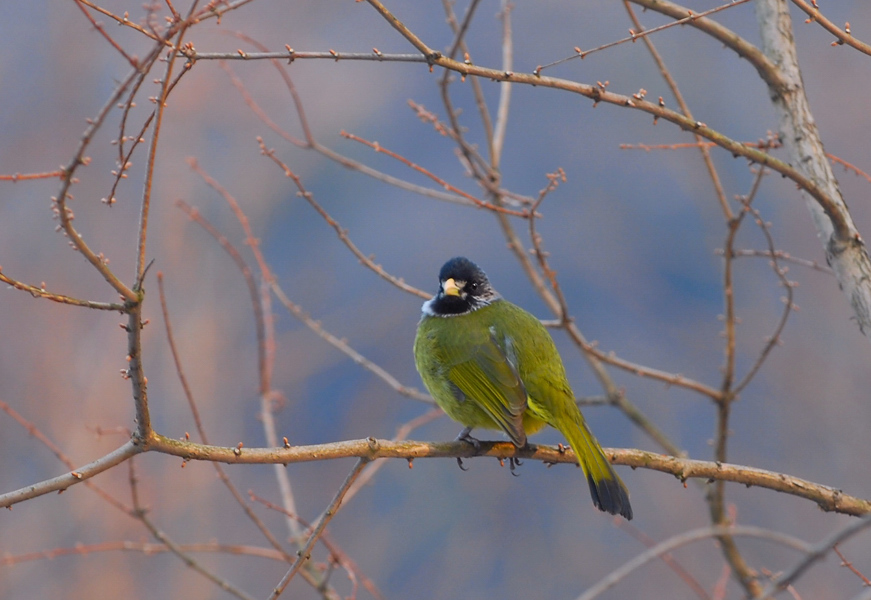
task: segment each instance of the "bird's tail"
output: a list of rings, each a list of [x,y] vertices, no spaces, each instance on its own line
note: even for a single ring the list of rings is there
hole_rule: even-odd
[[[587,479],[594,505],[600,510],[613,514],[620,514],[628,520],[632,520],[633,514],[629,499],[629,495],[624,483],[616,473],[595,438],[578,412],[577,416],[565,431],[561,430],[571,446]]]

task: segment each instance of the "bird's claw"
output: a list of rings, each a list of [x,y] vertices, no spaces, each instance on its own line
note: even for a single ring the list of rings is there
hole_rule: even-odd
[[[470,444],[474,449],[476,454],[481,451],[481,441],[471,436],[472,427],[467,427],[456,437],[457,441],[461,441]],[[468,471],[468,468],[464,466],[463,462],[461,457],[457,457],[456,459],[460,469],[464,471]]]
[[[515,457],[509,457],[509,468],[512,476],[519,477],[520,473],[516,471],[517,467],[521,466],[523,464],[519,458]]]

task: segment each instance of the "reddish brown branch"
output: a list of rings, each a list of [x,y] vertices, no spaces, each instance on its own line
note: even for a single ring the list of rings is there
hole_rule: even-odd
[[[376,600],[383,600],[383,596],[373,581],[363,573],[360,568],[332,538],[328,530],[324,529],[319,540],[329,552],[330,558],[342,567],[346,572],[355,589],[358,578]],[[290,512],[282,507],[256,495],[249,491],[250,498],[268,509],[278,512],[296,521],[301,525],[311,530],[313,526],[296,514]],[[350,491],[345,497],[344,503],[350,498]],[[356,481],[358,482],[363,478],[362,477]]]
[[[79,299],[59,294],[52,293],[46,290],[44,282],[38,287],[27,284],[11,278],[2,273],[2,267],[0,267],[0,280],[16,289],[28,292],[35,298],[44,298],[58,303],[100,310],[117,311],[121,313],[127,312],[127,308],[125,305],[113,303],[106,303]]]
[[[650,35],[676,26],[689,24],[719,12],[747,2],[750,0],[732,0],[732,1],[702,12],[696,13],[690,9],[685,11],[686,16],[660,26],[640,31],[630,30],[630,36],[598,46],[588,50],[575,49],[575,54],[542,66],[537,67],[535,72],[539,74],[541,70],[578,58],[582,59],[593,53],[627,43],[643,39]]]
[[[864,587],[871,587],[871,581],[848,560],[840,550],[836,544],[832,549],[841,560],[841,566],[845,567],[857,576],[863,583]]]
[[[52,452],[71,472],[76,471],[76,467],[74,463],[59,446],[58,446],[37,427],[35,423],[31,422],[5,402],[0,399],[0,408],[27,431],[32,436]],[[83,481],[84,485],[97,493],[100,497],[111,505],[123,512],[129,515],[133,515],[133,509],[123,503],[88,479]]]
[[[207,433],[201,419],[199,409],[182,367],[181,358],[176,346],[166,300],[162,274],[158,273],[159,298],[164,320],[167,339],[178,376],[194,420],[197,431],[203,443],[208,444],[209,442]],[[288,562],[292,560],[290,555],[246,502],[243,496],[219,463],[215,462],[214,467],[219,478],[242,509],[245,514],[273,548]]]
[[[258,137],[261,153],[269,158],[282,169],[286,176],[292,180],[297,188],[300,196],[304,198],[336,233],[339,238],[362,264],[393,285],[404,291],[425,299],[429,299],[431,295],[408,284],[401,278],[391,275],[380,265],[374,262],[373,257],[365,255],[350,239],[346,230],[336,221],[330,215],[320,204],[316,202],[313,195],[307,191],[299,177],[282,161],[276,156],[275,151],[266,147],[262,139]]]
[[[372,142],[343,131],[339,134],[346,138],[363,144],[371,148],[376,152],[383,153],[401,162],[407,166],[428,177],[444,188],[467,199],[475,205],[480,208],[523,218],[529,218],[530,214],[528,211],[519,211],[506,208],[498,205],[485,202],[468,193],[463,191],[442,179],[424,167],[416,164],[404,157],[383,147],[376,142]]]
[[[828,196],[817,183],[789,164],[766,153],[746,146],[709,127],[705,123],[691,119],[658,103],[611,92],[601,86],[585,84],[563,79],[528,73],[508,72],[453,60],[432,49],[402,23],[378,0],[368,0],[369,4],[427,58],[430,64],[454,71],[466,76],[476,76],[500,82],[505,81],[562,90],[589,98],[595,103],[602,102],[647,113],[655,118],[669,121],[684,130],[695,133],[711,141],[736,156],[742,156],[777,172],[792,180],[814,199],[830,220],[837,240],[847,243],[853,243],[853,229],[837,201]],[[741,47],[748,60],[751,55],[766,82],[778,89],[782,87],[777,71],[756,47]],[[696,19],[691,23],[719,39],[731,33],[708,19]],[[643,5],[655,4],[660,9],[667,5],[675,10],[682,10],[677,5],[661,0],[646,0]],[[734,46],[737,36],[733,35],[727,41]]]
[[[134,552],[149,556],[171,552],[165,544],[129,541],[125,540],[92,544],[80,544],[70,547],[62,547],[16,555],[5,555],[0,558],[0,566],[8,566],[41,560],[50,560],[64,556],[85,556],[93,554],[111,552]],[[187,553],[209,553],[224,554],[236,556],[247,556],[282,561],[282,555],[274,550],[255,546],[243,545],[221,544],[214,542],[179,544],[179,548]]]
[[[791,0],[797,6],[809,16],[805,23],[817,22],[827,31],[836,37],[836,41],[832,42],[831,46],[847,45],[867,55],[871,55],[871,45],[853,37],[851,32],[849,23],[842,29],[825,17],[816,5],[816,0],[813,1],[813,6],[804,0]]]
[[[21,181],[41,179],[53,179],[55,178],[62,179],[65,174],[63,170],[54,171],[41,173],[30,173],[26,174],[16,173],[12,175],[4,175],[0,174],[0,181],[10,181],[14,183]]]
[[[76,5],[82,12],[91,24],[109,43],[135,70],[139,65],[139,61],[134,57],[128,55],[118,42],[108,34],[102,24],[98,22],[85,7],[90,5],[80,0],[76,0]]]
[[[341,506],[345,495],[353,482],[354,482],[368,462],[367,458],[360,458],[345,479],[330,504],[322,514],[318,522],[313,529],[308,539],[303,547],[299,552],[298,558],[275,588],[270,596],[270,600],[274,600],[280,596],[286,587],[300,569],[311,558],[311,550]]]

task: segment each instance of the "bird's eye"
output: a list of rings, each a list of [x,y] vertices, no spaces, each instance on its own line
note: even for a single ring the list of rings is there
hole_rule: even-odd
[[[477,290],[478,286],[478,283],[476,282],[472,282],[470,285],[470,289],[473,290]]]

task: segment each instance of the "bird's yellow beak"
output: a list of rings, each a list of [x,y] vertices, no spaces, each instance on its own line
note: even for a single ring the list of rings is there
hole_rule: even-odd
[[[453,278],[449,278],[444,282],[443,287],[443,291],[445,295],[452,296],[460,296],[460,288],[457,284]]]

